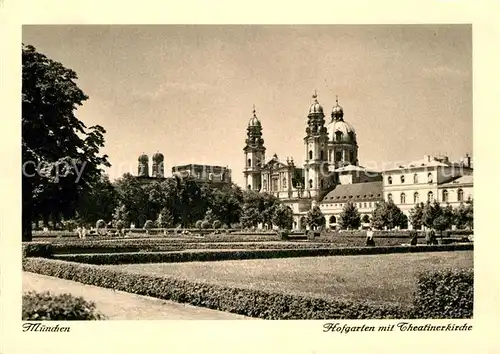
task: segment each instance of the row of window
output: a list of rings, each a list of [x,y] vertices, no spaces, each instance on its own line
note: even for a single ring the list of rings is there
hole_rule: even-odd
[[[428,173],[427,177],[427,181],[428,183],[432,183],[433,181],[433,177],[432,173]],[[413,177],[413,183],[415,184],[419,183],[418,176],[418,174],[414,174]],[[387,181],[388,184],[392,186],[393,182],[392,176],[388,176]],[[404,184],[405,182],[405,176],[401,174],[400,179],[401,184]]]
[[[463,202],[464,200],[464,196],[463,191],[464,190],[460,189],[457,192],[457,201],[459,202]],[[448,202],[449,200],[449,194],[447,190],[443,190],[442,193],[442,202]],[[434,200],[434,195],[432,191],[427,192],[427,201],[429,202],[433,202]],[[419,193],[415,192],[413,196],[413,203],[415,204],[420,202],[419,197]],[[406,204],[406,194],[401,192],[400,197],[400,204]],[[387,196],[388,201],[393,201],[393,198],[391,193],[390,192]]]
[[[372,208],[374,207],[376,203],[374,202],[361,202],[357,203],[354,203],[352,204],[358,208]],[[342,207],[346,204],[342,203],[336,203],[334,204],[324,204],[320,205],[323,207],[327,207],[344,208]]]

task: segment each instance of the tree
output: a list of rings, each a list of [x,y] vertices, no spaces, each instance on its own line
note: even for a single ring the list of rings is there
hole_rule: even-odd
[[[261,220],[260,215],[258,210],[255,206],[245,205],[242,212],[241,219],[241,223],[244,228],[247,228],[256,227],[257,225],[260,221]]]
[[[466,224],[470,230],[472,230],[474,226],[473,207],[473,200],[474,199],[470,198],[466,201]]]
[[[98,179],[91,184],[89,188],[82,192],[76,206],[76,211],[80,221],[86,223],[94,223],[96,220],[101,219],[108,221],[113,219],[113,214],[117,205],[118,196],[116,191],[108,176],[103,173]]]
[[[62,217],[68,219],[74,216],[78,199],[102,174],[102,168],[110,166],[106,155],[99,155],[99,151],[104,145],[104,128],[99,125],[88,127],[75,116],[75,109],[89,98],[75,83],[77,76],[74,71],[36,51],[33,46],[22,44],[22,228],[22,241],[31,241],[32,220],[41,216],[44,220],[52,219],[54,225],[58,223]]]
[[[370,218],[366,213],[362,218],[362,222],[364,223],[368,223],[370,222]]]
[[[421,228],[423,224],[423,216],[424,204],[422,203],[418,203],[410,210],[409,215],[410,215],[409,220],[412,225],[413,229],[417,230],[421,229]]]
[[[326,220],[323,214],[318,206],[314,206],[311,210],[308,211],[305,222],[309,227],[311,230],[315,230],[319,227],[324,226],[326,222]]]
[[[382,228],[392,229],[399,226],[400,227],[405,226],[405,222],[407,225],[407,219],[399,208],[391,201],[388,202],[382,201],[376,204],[371,221],[372,226],[376,229],[384,229]]]
[[[443,211],[440,205],[437,201],[432,202],[434,203],[427,202],[424,207],[423,210],[422,221],[423,225],[429,228],[434,228],[434,220],[438,217],[442,215]]]
[[[120,203],[115,209],[112,217],[113,219],[113,224],[117,229],[118,227],[118,223],[121,223],[120,222],[124,224],[124,227],[129,227],[130,225],[130,214],[127,209],[125,205]]]
[[[168,208],[164,207],[160,212],[156,221],[156,224],[158,228],[169,228],[173,226],[174,224],[174,220],[171,212]]]
[[[361,218],[359,213],[356,207],[352,202],[348,201],[344,206],[342,211],[339,217],[339,226],[343,229],[354,229],[358,228],[361,224]]]
[[[291,229],[293,225],[293,212],[291,208],[282,204],[275,208],[274,213],[272,219],[272,223],[282,229]]]

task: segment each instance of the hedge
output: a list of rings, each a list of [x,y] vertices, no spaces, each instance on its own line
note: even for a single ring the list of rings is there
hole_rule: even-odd
[[[323,248],[259,250],[213,250],[182,252],[172,252],[116,253],[84,254],[68,254],[54,255],[54,258],[68,261],[91,264],[106,265],[146,263],[166,263],[216,261],[231,260],[284,258],[301,257],[336,256],[367,255],[418,252],[430,252],[472,250],[473,244],[460,244],[452,245],[435,245],[376,247]]]
[[[93,302],[89,302],[80,297],[76,297],[70,294],[55,295],[48,292],[39,293],[35,292],[28,292],[22,295],[22,320],[26,321],[55,320],[59,321],[64,320],[104,320],[105,316],[97,311]]]
[[[226,287],[219,285],[182,280],[170,277],[162,277],[129,273],[97,266],[37,258],[28,258],[23,261],[23,270],[80,282],[86,284],[104,287],[136,294],[154,297],[237,314],[264,319],[357,319],[408,318],[410,313],[408,308],[390,304],[386,305],[376,305],[366,302],[357,302],[315,298],[247,289]]]
[[[28,258],[23,261],[23,270],[80,282],[127,292],[180,302],[202,307],[265,319],[400,319],[423,318],[472,318],[473,271],[456,271],[438,272],[441,276],[430,273],[420,276],[419,287],[415,295],[413,306],[409,308],[394,304],[374,304],[369,302],[325,299],[257,290],[229,287],[174,278],[131,273],[87,264],[82,264],[39,258]],[[455,301],[449,302],[450,294]],[[443,306],[436,306],[436,304],[447,304]]]
[[[472,270],[458,270],[454,271],[444,270],[431,273],[423,274],[419,277],[417,290],[415,300],[415,315],[421,318],[472,318],[473,314],[473,302],[474,276]]]

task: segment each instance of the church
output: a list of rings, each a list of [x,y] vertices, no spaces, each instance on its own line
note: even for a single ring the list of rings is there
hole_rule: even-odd
[[[346,202],[350,201],[356,206],[365,224],[369,222],[377,201],[390,200],[395,193],[399,194],[399,199],[394,201],[407,216],[413,206],[420,201],[426,201],[416,197],[419,192],[432,201],[435,195],[439,202],[448,204],[450,191],[456,191],[455,204],[472,197],[472,167],[468,155],[467,162],[451,163],[447,157],[425,155],[424,160],[395,169],[381,172],[369,170],[359,165],[358,154],[358,139],[354,127],[344,119],[344,109],[338,104],[338,96],[329,117],[326,116],[315,91],[308,113],[304,137],[304,164],[301,168],[295,164],[293,158],[288,158],[284,162],[275,154],[267,161],[263,135],[263,127],[254,110],[247,127],[247,135],[244,148],[245,160],[244,176],[245,188],[259,192],[272,194],[292,209],[294,217],[293,229],[305,229],[305,215],[316,204],[325,216],[327,228],[335,228],[340,214]],[[430,181],[416,178],[416,172],[436,177]],[[397,184],[392,182],[396,177],[403,182]],[[413,200],[404,196],[413,195]],[[406,180],[405,174],[410,174]],[[467,190],[467,196],[462,195]],[[437,197],[441,191],[441,198]]]

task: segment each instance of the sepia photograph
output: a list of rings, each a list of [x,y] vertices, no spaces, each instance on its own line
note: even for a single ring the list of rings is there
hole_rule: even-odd
[[[472,25],[414,25],[25,25],[22,29],[22,316],[25,331],[66,331],[64,326],[32,321],[101,320],[217,320],[450,319],[472,319],[474,293],[473,258],[474,230],[473,204]],[[333,325],[325,330],[346,331]]]
[[[23,331],[66,331],[67,327],[39,321],[96,320],[238,320],[473,319],[474,292],[474,173],[472,83],[472,26],[468,24],[391,25],[24,25],[22,31],[22,306]],[[369,326],[345,328],[330,323],[325,331],[370,331]],[[461,330],[458,325],[448,324],[448,331]]]

